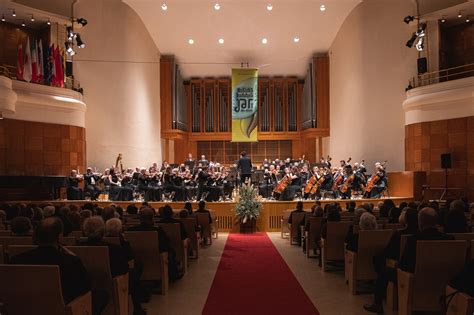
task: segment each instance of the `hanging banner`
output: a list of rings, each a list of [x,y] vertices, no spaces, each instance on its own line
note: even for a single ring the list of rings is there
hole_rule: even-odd
[[[257,142],[258,110],[258,69],[232,69],[232,142]]]

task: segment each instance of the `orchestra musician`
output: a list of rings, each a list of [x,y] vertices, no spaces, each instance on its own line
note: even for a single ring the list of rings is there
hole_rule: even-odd
[[[83,180],[83,176],[79,174],[77,170],[71,170],[70,176],[68,177],[67,194],[67,199],[70,200],[82,200],[83,198],[83,190],[79,187],[79,183]]]
[[[188,153],[188,157],[187,158],[184,162],[184,166],[186,167],[190,170],[194,169],[195,165],[195,159],[194,161],[193,157],[191,153]]]
[[[375,165],[376,172],[368,181],[365,192],[364,196],[367,198],[380,198],[385,190],[387,189],[387,184],[388,180],[386,174],[384,166],[378,161]]]
[[[270,164],[268,168],[269,169],[265,169],[264,174],[264,179],[263,183],[259,186],[259,194],[263,196],[261,197],[268,198],[273,198],[272,196],[272,192],[274,189],[280,177],[279,171],[275,168],[275,165],[271,164]]]
[[[85,175],[84,173],[83,176],[85,184],[84,190],[84,194],[89,196],[91,200],[97,200],[97,199],[101,193],[101,189],[98,186],[98,182],[99,182],[101,178],[101,174],[96,172],[95,173],[93,172],[91,167],[87,167]]]

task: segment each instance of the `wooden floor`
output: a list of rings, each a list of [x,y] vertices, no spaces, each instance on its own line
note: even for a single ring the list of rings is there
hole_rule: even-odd
[[[267,232],[279,232],[281,229],[281,221],[285,211],[295,209],[297,201],[264,201],[260,217],[257,221],[257,230]],[[215,211],[217,218],[219,231],[229,232],[238,230],[238,223],[235,222],[235,213],[233,210],[236,204],[235,202],[208,202],[206,206],[207,209]],[[133,204],[140,208],[141,202],[123,202],[101,201],[93,201],[103,208],[111,204],[118,205],[125,209],[128,205]],[[185,202],[149,202],[149,205],[156,209],[168,203],[175,210],[183,209]],[[69,204],[76,204],[81,206],[86,203],[91,202],[86,200],[73,201],[67,200],[56,200],[54,201],[34,201],[36,203]],[[385,199],[354,199],[357,205],[370,202],[375,204]],[[390,197],[397,205],[403,201],[408,202],[413,201],[413,197]],[[323,206],[328,203],[339,202],[344,210],[348,200],[320,200]],[[304,209],[309,210],[314,203],[314,201],[309,200],[304,202]],[[198,203],[192,201],[193,209],[197,209]],[[15,201],[16,202],[32,203],[33,201]]]

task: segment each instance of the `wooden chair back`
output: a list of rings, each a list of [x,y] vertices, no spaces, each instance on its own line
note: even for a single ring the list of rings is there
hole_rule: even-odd
[[[74,237],[60,237],[60,244],[61,244],[65,246],[71,246],[76,245],[76,242],[78,240]]]
[[[290,233],[289,226],[288,222],[290,214],[292,210],[285,210],[283,213],[281,224],[281,237],[285,239],[285,235]]]
[[[401,228],[401,224],[395,223],[387,223],[383,225],[383,229],[397,230]]]
[[[201,236],[204,238],[208,238],[212,239],[212,233],[211,226],[209,222],[209,214],[207,213],[202,213],[196,212],[195,214],[197,218],[198,222],[198,223],[201,227]]]
[[[162,228],[167,237],[170,241],[170,245],[176,254],[176,260],[180,269],[184,271],[186,270],[187,259],[186,258],[186,249],[183,241],[181,238],[181,228],[179,223],[159,223],[158,225]]]
[[[3,264],[5,259],[3,247],[3,245],[0,245],[0,264]]]
[[[4,250],[5,254],[8,254],[9,250],[9,246],[14,245],[32,245],[33,243],[32,237],[28,237],[26,236],[22,237],[18,236],[9,236],[7,237],[0,237],[0,245],[2,245]]]
[[[211,235],[212,235],[217,239],[218,237],[219,227],[217,215],[215,211],[210,209],[209,209],[211,217],[212,222],[211,225]]]
[[[13,257],[17,255],[34,249],[37,248],[37,245],[10,245],[8,254],[9,258]]]
[[[83,237],[83,232],[81,231],[72,231],[69,235],[69,237],[73,237],[78,238]]]
[[[55,266],[19,265],[0,265],[0,279],[3,279],[0,283],[0,300],[6,305],[6,314],[11,315],[38,314],[38,313],[56,315],[66,315],[64,302],[62,294],[59,267]]]
[[[301,223],[304,222],[306,212],[295,212],[291,214],[292,222],[290,226],[290,243],[293,244],[294,240],[294,238],[296,238],[298,234],[298,231],[301,227]],[[301,241],[300,239],[299,242]]]
[[[400,254],[399,258],[400,260],[404,252],[407,242],[408,238],[412,236],[412,234],[407,234],[405,235],[401,235],[400,244]]]
[[[461,240],[470,241],[474,240],[474,233],[451,233],[450,235],[454,236],[455,240]]]
[[[125,238],[129,241],[134,253],[136,262],[143,264],[143,271],[142,280],[161,280],[159,240],[157,231],[127,231],[125,234]]]
[[[416,258],[416,263],[413,284],[413,289],[414,295],[412,299],[413,306],[412,310],[433,311],[438,311],[440,308],[439,303],[439,298],[445,291],[446,286],[451,279],[463,269],[466,259],[466,254],[467,242],[462,240],[455,240],[453,241],[417,241]]]
[[[307,255],[309,255],[309,251],[315,248],[315,240],[319,240],[321,233],[322,217],[316,217],[310,216],[309,219],[308,235],[306,240],[307,246]]]
[[[120,245],[120,241],[119,237],[103,237],[103,241],[111,244]],[[80,237],[79,240],[80,241],[82,242],[87,241],[88,238],[86,237]],[[75,245],[76,245],[76,243],[75,243],[70,246]]]
[[[324,254],[325,260],[344,260],[344,244],[345,238],[349,228],[352,224],[352,222],[345,222],[341,221],[339,222],[327,222],[327,235],[324,241]]]
[[[474,261],[474,240],[470,242],[470,258],[469,256],[470,261]]]
[[[189,217],[185,218],[181,218],[179,220],[183,223],[186,233],[189,239],[189,245],[191,249],[197,258],[199,250],[199,242],[198,237],[196,231],[197,224],[197,220],[196,217]]]
[[[92,282],[92,289],[105,289],[109,291],[111,290],[112,280],[112,276],[111,274],[108,247],[104,246],[69,246],[66,248],[70,250],[80,258],[89,275]]]
[[[377,278],[377,275],[374,270],[373,263],[373,258],[382,252],[389,242],[391,237],[393,233],[393,230],[372,230],[370,231],[360,230],[359,233],[358,243],[357,260],[356,279],[361,280],[373,280]]]
[[[11,231],[9,230],[0,230],[0,237],[7,236],[11,236]]]

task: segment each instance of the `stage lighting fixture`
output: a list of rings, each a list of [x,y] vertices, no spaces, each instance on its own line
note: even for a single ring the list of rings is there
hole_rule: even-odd
[[[71,41],[74,39],[74,35],[75,35],[73,31],[73,28],[70,26],[69,25],[66,29],[68,39]]]
[[[22,27],[26,27],[26,23],[23,21],[21,25]]]
[[[466,23],[469,23],[470,22],[470,18],[469,15],[466,19]]]
[[[224,44],[224,40],[225,39],[221,38],[218,40],[219,44],[222,44],[220,45]]]
[[[161,9],[164,11],[166,11],[168,8],[167,4],[165,3],[164,2],[161,6]]]
[[[264,38],[261,40],[262,44],[267,44],[268,42],[267,38]]]
[[[420,37],[424,37],[426,34],[426,29],[427,25],[425,23],[421,23],[423,24],[420,24],[416,33],[417,36]]]
[[[35,20],[34,15],[32,15],[30,20],[32,21],[30,22],[34,22]]]
[[[194,44],[194,40],[193,39],[189,39],[188,42],[191,46],[192,45]]]
[[[217,11],[220,10],[221,7],[219,3],[217,3],[214,5],[214,9]]]
[[[49,20],[48,18],[47,25],[51,25],[51,23],[50,18]]]
[[[408,24],[413,21],[414,21],[415,17],[413,16],[407,16],[404,18],[404,22],[407,24]]]
[[[458,16],[458,18],[462,18],[462,13],[463,12],[459,11]]]
[[[79,33],[76,33],[76,42],[78,47],[81,48],[85,48],[85,43],[82,41]]]
[[[272,11],[273,7],[273,6],[270,2],[269,5],[268,3],[266,7],[268,11]]]
[[[12,15],[14,17],[16,17],[16,13],[15,10],[13,10]]]
[[[445,23],[446,22],[446,18],[443,16],[441,20],[441,23]]]
[[[3,120],[4,118],[2,113],[0,113],[0,120]]]
[[[4,22],[6,21],[5,17],[3,14],[2,17],[1,21]]]
[[[415,42],[418,37],[416,33],[415,32],[411,35],[413,36],[407,41],[406,46],[410,48],[412,48]]]
[[[300,39],[299,37],[294,37],[293,41],[295,42],[293,43],[297,43],[301,40]]]
[[[73,50],[72,43],[68,41],[66,41],[65,44],[66,52],[71,56],[75,55],[75,51]]]
[[[423,52],[424,46],[424,37],[419,37],[415,46],[417,50],[421,52],[422,50]]]
[[[77,17],[76,22],[82,25],[83,27],[87,25],[88,23],[88,21],[86,19],[82,18],[78,18]]]
[[[320,6],[320,11],[324,12],[326,10],[326,6],[324,4]]]

